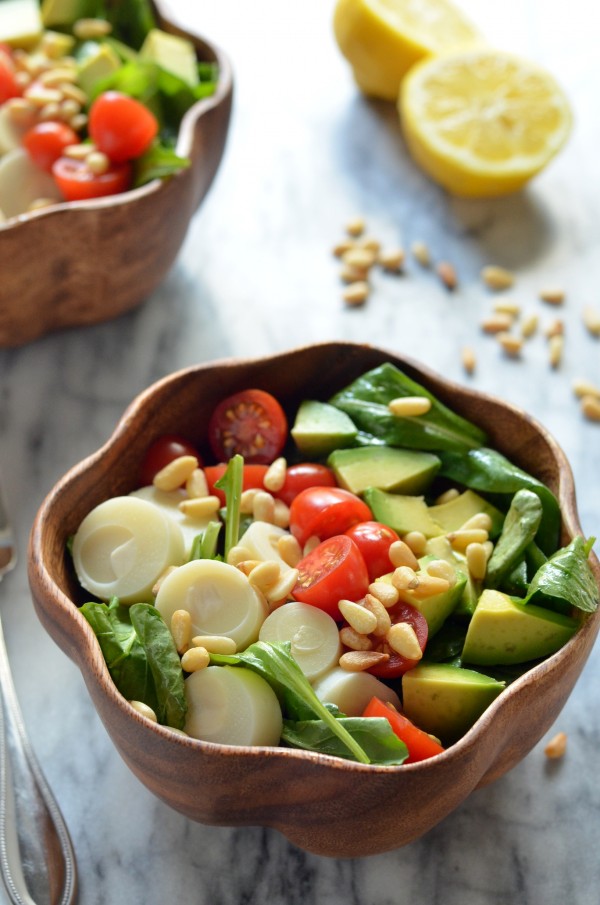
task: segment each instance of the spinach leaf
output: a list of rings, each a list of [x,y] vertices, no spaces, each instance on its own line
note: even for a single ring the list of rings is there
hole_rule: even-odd
[[[372,442],[384,442],[392,446],[424,450],[452,450],[460,453],[480,446],[486,442],[486,434],[472,423],[458,415],[437,400],[435,396],[390,363],[385,363],[360,377],[347,387],[333,396],[330,403],[348,414],[360,432],[360,445],[370,436]],[[400,418],[391,414],[387,403],[396,398],[415,395],[424,396],[432,402],[429,413],[415,417]]]
[[[84,604],[79,610],[89,623],[97,637],[111,676],[118,690],[128,700],[136,700],[144,702],[156,712],[158,711],[158,700],[154,678],[144,648],[140,642],[130,617],[130,607],[118,603],[118,598],[113,598],[108,605],[104,603],[90,602]]]
[[[138,187],[156,179],[164,179],[190,166],[190,159],[179,157],[172,148],[159,143],[154,143],[145,153],[134,161],[134,187]]]
[[[86,0],[86,6],[91,9],[85,14],[105,19],[110,22],[116,35],[129,46],[136,49],[140,48],[147,34],[157,23],[149,0],[129,0],[125,3],[120,0]]]
[[[357,740],[369,757],[371,763],[385,765],[400,765],[408,758],[408,749],[393,731],[388,721],[384,718],[340,717],[337,722],[342,725],[351,736]],[[293,721],[285,720],[283,725],[282,740],[290,746],[345,758],[349,755],[347,747],[331,729],[328,725],[321,720]]]
[[[554,552],[558,544],[560,524],[560,512],[558,502],[552,492],[542,483],[513,464],[498,451],[484,447],[461,454],[454,452],[440,452],[439,456],[442,462],[438,475],[449,479],[472,489],[496,496],[496,504],[508,508],[512,495],[523,488],[533,491],[540,499],[543,511],[542,517],[535,541],[543,552],[548,555]]]
[[[514,496],[504,521],[501,534],[495,545],[487,567],[485,582],[487,587],[496,588],[501,584],[503,578],[513,570],[538,531],[543,513],[541,499],[533,492],[526,489],[520,489]]]
[[[226,499],[225,528],[225,544],[224,557],[227,562],[229,551],[238,543],[240,528],[240,508],[243,483],[243,471],[244,461],[242,455],[236,454],[229,461],[226,471],[219,480],[215,483],[215,487],[224,491]]]
[[[265,679],[276,693],[285,719],[296,721],[320,720],[326,725],[333,735],[337,737],[349,752],[351,757],[362,763],[369,763],[370,759],[359,743],[348,731],[343,724],[317,697],[308,680],[290,653],[291,643],[270,643],[258,641],[251,645],[244,651],[234,655],[225,655],[211,654],[211,663],[218,665],[243,665],[255,671]]]
[[[159,612],[153,604],[139,603],[130,607],[131,621],[147,659],[148,664],[154,680],[156,690],[158,709],[156,713],[159,723],[178,729],[183,729],[187,708],[182,667],[171,632]]]
[[[525,604],[540,596],[563,601],[585,613],[593,613],[597,608],[599,603],[597,586],[588,561],[588,556],[596,538],[591,538],[586,542],[582,537],[576,536],[569,545],[559,550],[540,567],[532,579],[527,596],[520,602]]]

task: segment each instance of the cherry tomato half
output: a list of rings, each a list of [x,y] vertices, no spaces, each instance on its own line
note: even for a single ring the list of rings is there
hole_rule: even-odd
[[[314,606],[325,611],[339,622],[341,619],[338,604],[341,599],[356,601],[362,598],[366,594],[369,582],[366,566],[358,547],[350,538],[344,535],[338,535],[324,541],[298,563],[298,580],[292,592],[294,599]]]
[[[366,521],[357,523],[344,532],[352,538],[359,548],[365,560],[371,581],[393,570],[389,555],[389,549],[392,543],[400,539],[398,535],[391,527],[375,521]]]
[[[36,165],[47,172],[51,172],[53,164],[63,154],[65,147],[79,143],[79,137],[72,128],[65,123],[54,121],[45,121],[37,124],[28,130],[23,137],[22,142],[30,157]]]
[[[264,478],[268,470],[268,466],[260,464],[244,464],[243,468],[242,489],[246,490],[255,488],[264,489]],[[210,466],[205,466],[204,470],[210,494],[218,496],[224,506],[226,499],[224,491],[215,487],[216,482],[223,476],[227,468],[227,464],[221,463],[221,464]]]
[[[302,547],[311,536],[316,536],[322,540],[343,533],[354,524],[372,519],[372,514],[368,506],[359,497],[347,490],[337,487],[310,487],[300,492],[293,500],[290,507],[290,530]]]
[[[107,91],[102,94],[92,103],[89,113],[88,127],[90,136],[98,149],[104,153],[115,163],[120,163],[137,158],[147,150],[158,133],[159,125],[153,113],[138,100],[116,91]]]
[[[112,164],[107,172],[99,175],[92,172],[84,161],[72,159],[67,157],[59,157],[52,166],[52,174],[56,183],[62,194],[67,201],[85,200],[117,194],[128,190],[132,183],[132,168],[130,163]]]
[[[155,474],[175,459],[185,455],[195,456],[202,465],[199,453],[193,445],[184,438],[178,435],[170,434],[158,438],[148,449],[141,465],[139,478],[141,487],[152,484]]]
[[[227,461],[236,454],[241,454],[247,462],[254,463],[269,464],[281,453],[287,438],[287,419],[279,402],[268,392],[258,389],[249,389],[234,394],[224,399],[215,409],[209,421],[208,432],[209,442],[216,459],[220,461]]]
[[[420,659],[409,659],[400,655],[390,648],[385,640],[372,634],[373,650],[388,653],[390,658],[386,661],[371,667],[368,671],[380,678],[395,678],[402,675],[407,671],[418,665]],[[393,625],[402,622],[410,624],[415,632],[421,651],[425,650],[428,637],[428,625],[426,619],[418,609],[410,604],[399,602],[388,610]]]
[[[289,506],[294,498],[303,490],[310,487],[325,486],[336,487],[337,483],[333,471],[325,465],[310,462],[292,465],[287,468],[285,481],[283,486],[275,495]]]
[[[406,744],[409,754],[405,763],[412,763],[424,760],[441,753],[445,750],[434,738],[419,728],[406,717],[400,713],[388,702],[384,702],[374,696],[363,712],[362,717],[382,717],[387,719],[396,735]]]
[[[20,96],[22,92],[15,79],[14,74],[14,70],[12,65],[11,56],[7,49],[4,45],[0,47],[0,104],[14,97]]]

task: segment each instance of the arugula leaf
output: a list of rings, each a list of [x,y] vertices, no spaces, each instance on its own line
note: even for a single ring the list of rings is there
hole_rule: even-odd
[[[361,446],[370,437],[370,442],[384,442],[392,446],[424,450],[453,450],[461,453],[480,446],[486,442],[486,435],[481,429],[443,405],[434,395],[390,363],[385,363],[360,377],[330,399],[330,403],[348,414],[359,430]],[[431,409],[427,414],[416,417],[400,418],[391,414],[387,403],[396,398],[415,395],[424,396],[431,401]]]
[[[339,717],[337,721],[352,737],[356,739],[367,754],[371,763],[385,765],[398,765],[404,763],[409,754],[405,744],[393,731],[387,718]],[[293,721],[285,720],[283,725],[282,740],[290,746],[345,758],[350,754],[346,746],[327,724],[320,720]]]
[[[230,459],[225,472],[215,483],[215,487],[224,491],[226,499],[225,528],[225,544],[224,557],[227,562],[229,551],[238,543],[240,527],[240,508],[243,483],[243,473],[244,459],[239,453]]]
[[[113,598],[108,605],[104,603],[90,602],[84,604],[79,610],[89,623],[97,637],[113,682],[122,695],[128,700],[136,700],[144,702],[156,712],[158,711],[158,698],[153,674],[144,649],[131,622],[129,607],[118,603],[118,598]]]
[[[522,488],[514,496],[504,521],[501,534],[495,545],[487,567],[485,582],[486,586],[492,588],[497,588],[506,574],[511,572],[537,533],[543,513],[542,504],[539,498],[533,491]]]
[[[599,602],[596,582],[588,561],[588,556],[596,538],[590,538],[587,542],[580,536],[576,536],[569,545],[559,550],[540,567],[532,579],[527,596],[519,602],[526,604],[538,596],[563,601],[585,613],[593,613],[597,609]]]
[[[156,713],[159,723],[181,730],[185,723],[185,716],[187,709],[183,673],[179,656],[171,633],[160,613],[153,604],[139,603],[130,606],[130,618],[144,652],[155,683],[158,706]]]

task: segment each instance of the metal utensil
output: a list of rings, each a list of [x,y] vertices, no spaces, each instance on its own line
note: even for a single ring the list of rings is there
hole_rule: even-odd
[[[26,733],[12,678],[0,619],[0,868],[7,893],[14,905],[71,905],[77,898],[77,880],[75,855],[65,822],[35,756]],[[0,488],[0,578],[15,565],[16,557],[14,537]]]

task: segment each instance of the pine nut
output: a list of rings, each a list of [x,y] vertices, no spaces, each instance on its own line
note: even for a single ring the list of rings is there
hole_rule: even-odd
[[[402,566],[395,569],[392,575],[391,581],[393,586],[399,591],[415,589],[419,583],[419,579],[416,573],[413,569],[406,566]]]
[[[464,552],[470,543],[483,543],[488,540],[488,531],[481,528],[470,528],[468,529],[455,531],[448,534],[447,538],[453,549],[460,552]]]
[[[521,307],[517,302],[511,301],[508,299],[502,299],[495,302],[493,308],[497,314],[504,314],[509,316],[514,319],[520,315]]]
[[[360,271],[368,271],[374,264],[377,256],[371,251],[365,248],[356,247],[349,250],[344,254],[342,259],[345,265],[352,268],[355,268]]]
[[[427,539],[423,533],[418,531],[411,531],[403,535],[402,539],[410,548],[417,557],[423,556],[425,554],[426,550]]]
[[[591,305],[587,305],[583,311],[583,322],[587,330],[594,336],[600,336],[600,312],[592,307]]]
[[[390,564],[395,568],[402,566],[407,566],[416,571],[419,567],[418,561],[410,547],[403,540],[394,541],[390,546],[389,551]]]
[[[370,633],[378,637],[385,637],[391,625],[391,618],[384,604],[374,595],[368,593],[364,599],[364,607],[376,618],[376,624]]]
[[[351,626],[344,626],[339,633],[341,643],[346,647],[358,651],[367,651],[372,649],[372,642],[368,636],[363,634],[357,633]]]
[[[585,418],[588,420],[596,422],[600,422],[600,400],[597,396],[585,395],[581,401],[581,410]]]
[[[273,493],[281,490],[286,480],[287,468],[287,460],[283,457],[279,457],[270,465],[265,475],[263,482],[266,489]]]
[[[277,582],[280,577],[281,569],[279,563],[273,560],[268,560],[262,562],[253,569],[248,576],[250,583],[264,591]]]
[[[108,21],[98,18],[81,18],[74,22],[72,29],[75,36],[82,41],[103,37],[111,33],[112,27]]]
[[[376,238],[372,237],[365,237],[359,239],[356,244],[356,247],[364,249],[371,252],[376,256],[380,253],[381,243]]]
[[[63,119],[68,121],[81,112],[81,107],[79,103],[72,99],[68,98],[60,102],[60,114]]]
[[[130,700],[128,703],[132,706],[135,711],[152,722],[158,723],[158,720],[156,714],[153,709],[143,702],[134,700]]]
[[[242,491],[240,498],[240,512],[243,514],[253,514],[254,499],[259,489],[257,488],[251,488]]]
[[[461,356],[463,367],[467,374],[472,375],[476,368],[476,357],[474,351],[471,347],[464,347],[462,351]]]
[[[174,571],[176,567],[172,565],[168,565],[158,577],[154,584],[152,588],[152,593],[155,598],[157,595],[161,585],[164,580],[170,573]]]
[[[412,243],[411,248],[411,252],[416,261],[423,267],[427,267],[430,265],[431,261],[429,250],[427,246],[423,241],[417,240]]]
[[[380,251],[377,259],[380,266],[384,269],[390,272],[398,272],[402,270],[405,260],[405,251],[401,248]]]
[[[427,572],[422,572],[417,576],[418,584],[411,592],[412,596],[419,600],[426,599],[444,593],[450,589],[450,582],[444,578],[431,575]]]
[[[470,543],[466,549],[466,558],[469,571],[473,578],[477,580],[483,580],[486,574],[488,557],[485,549],[483,545],[478,543]]]
[[[39,109],[52,102],[57,103],[63,100],[63,92],[53,88],[45,88],[39,84],[35,84],[25,90],[24,95],[27,100]]]
[[[358,634],[367,635],[374,631],[377,625],[377,618],[373,613],[360,604],[347,600],[340,600],[338,605],[340,612],[348,623]]]
[[[14,80],[17,86],[22,90],[26,88],[31,84],[32,80],[32,76],[29,72],[25,71],[18,71],[14,73]]]
[[[95,145],[87,142],[68,146],[63,150],[63,155],[72,159],[81,160],[85,160],[90,153],[95,149]]]
[[[512,324],[513,319],[509,314],[497,313],[484,319],[481,323],[481,327],[482,331],[488,334],[496,334],[508,331]]]
[[[192,643],[195,648],[204,648],[208,653],[223,654],[235,654],[237,651],[237,645],[234,639],[224,635],[197,635],[192,638]]]
[[[523,321],[521,327],[521,334],[523,338],[529,338],[534,335],[537,330],[539,319],[536,314],[530,314]]]
[[[266,491],[259,490],[254,497],[252,510],[254,518],[259,521],[267,522],[273,524],[274,517],[275,503],[274,497]]]
[[[456,583],[456,572],[450,563],[444,560],[439,559],[431,561],[427,564],[426,569],[427,574],[436,578],[447,580],[449,587],[454,587]]]
[[[209,496],[207,479],[202,468],[195,468],[186,481],[185,488],[187,493],[190,498],[201,498]]]
[[[564,756],[566,752],[567,742],[567,735],[563,732],[559,732],[548,742],[544,749],[544,752],[547,757],[551,759],[558,759]]]
[[[273,524],[279,527],[288,529],[290,522],[290,509],[281,499],[275,499],[274,506]]]
[[[89,170],[96,175],[102,175],[107,172],[110,166],[110,161],[106,154],[99,151],[94,151],[89,154],[85,160],[85,162]]]
[[[254,568],[263,562],[262,560],[248,559],[247,560],[243,560],[236,563],[236,567],[247,576],[248,576]]]
[[[564,290],[558,287],[544,287],[539,293],[540,300],[552,305],[562,305],[565,299],[565,294]]]
[[[492,542],[488,540],[489,541],[485,541],[482,545],[485,551],[488,561],[491,556],[494,548],[494,546]]]
[[[189,518],[201,520],[215,516],[221,507],[221,502],[218,496],[211,495],[199,498],[191,498],[180,502],[178,508],[182,512]]]
[[[350,236],[356,237],[362,235],[365,229],[366,225],[364,219],[361,217],[355,217],[349,221],[346,225],[345,230]]]
[[[305,543],[303,549],[303,556],[307,556],[309,554],[321,544],[321,539],[314,535],[309,537]]]
[[[431,408],[432,403],[428,397],[422,396],[406,396],[393,399],[388,403],[388,409],[394,416],[401,417],[412,417],[426,414]]]
[[[175,610],[171,618],[170,627],[177,651],[180,655],[186,652],[190,646],[192,635],[192,620],[190,614],[186,609]]]
[[[497,334],[497,339],[503,350],[509,357],[514,358],[519,357],[522,350],[522,339],[519,337],[506,332],[501,332]]]
[[[59,87],[64,82],[68,82],[73,83],[77,81],[77,69],[74,67],[57,67],[52,69],[47,70],[40,75],[39,79],[40,83],[47,87]]]
[[[227,559],[227,563],[238,567],[240,563],[250,560],[251,554],[249,550],[241,545],[236,545],[230,549]]]
[[[210,653],[203,647],[197,646],[191,648],[182,655],[181,662],[182,669],[186,672],[191,673],[204,669],[210,665]]]
[[[442,505],[453,500],[457,498],[461,494],[457,488],[452,487],[447,490],[438,496],[435,500],[435,505]]]
[[[438,276],[446,288],[451,291],[457,288],[458,284],[458,278],[454,267],[448,261],[443,261],[437,264],[436,271]]]
[[[88,99],[84,91],[74,84],[68,83],[63,83],[61,87],[62,96],[66,99],[71,99],[76,101],[83,108],[87,105]]]
[[[564,322],[560,319],[556,319],[545,329],[545,334],[548,339],[550,339],[555,336],[562,336],[564,333]]]
[[[490,265],[483,268],[481,272],[481,278],[488,288],[495,291],[500,291],[510,288],[514,282],[514,275],[508,270],[502,267],[494,265]]]
[[[298,540],[291,534],[281,535],[277,542],[277,549],[279,554],[285,563],[294,569],[302,558],[302,551]]]
[[[293,590],[298,580],[298,570],[294,568],[281,572],[279,580],[264,590],[265,597],[270,608],[283,602],[290,598]]]
[[[340,272],[340,279],[345,283],[350,284],[366,280],[368,276],[368,271],[364,269],[350,266],[345,263]]]
[[[572,386],[574,394],[579,398],[583,398],[585,396],[592,396],[600,399],[600,387],[585,379],[574,379]]]
[[[84,113],[80,113],[75,115],[69,120],[69,124],[74,131],[78,132],[84,129],[87,125],[87,117]]]
[[[479,512],[467,519],[460,529],[461,531],[475,529],[480,529],[488,533],[489,533],[492,527],[492,520],[489,514],[484,512]]]
[[[372,667],[388,661],[389,659],[389,654],[383,652],[373,651],[349,651],[341,655],[339,662],[339,666],[343,669],[350,672],[360,672],[368,670]]]
[[[346,252],[355,247],[356,247],[356,243],[351,239],[345,239],[335,244],[332,250],[333,255],[337,257],[342,257]]]
[[[41,108],[38,114],[38,120],[41,122],[55,121],[60,119],[61,109],[60,104],[56,102],[51,102]]]
[[[342,294],[343,299],[348,306],[359,306],[365,303],[369,295],[369,287],[367,281],[357,281],[347,286],[347,287]]]
[[[33,124],[37,108],[25,98],[13,98],[5,102],[5,107],[13,123],[24,126]]]
[[[560,364],[562,360],[564,345],[564,337],[561,335],[555,335],[550,338],[549,343],[549,362],[552,368],[557,368]]]
[[[153,480],[153,484],[157,489],[169,492],[183,486],[192,473],[198,466],[198,461],[195,456],[187,455],[181,456],[173,460],[162,469],[157,472]]]
[[[399,595],[398,591],[393,585],[383,581],[377,580],[369,585],[369,594],[376,599],[387,609],[393,607],[399,600]]]
[[[411,660],[420,660],[422,657],[422,651],[415,632],[412,626],[404,622],[399,622],[392,625],[387,634],[386,639],[390,647],[401,656]]]

